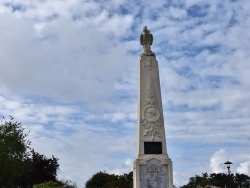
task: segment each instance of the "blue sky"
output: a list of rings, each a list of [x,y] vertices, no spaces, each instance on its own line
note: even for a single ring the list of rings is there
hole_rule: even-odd
[[[227,0],[222,1],[214,0],[206,2],[201,0],[147,1],[104,0],[100,1],[65,0],[0,0],[0,115],[13,115],[17,121],[21,121],[30,132],[29,137],[35,150],[48,156],[54,155],[59,158],[60,167],[59,178],[76,181],[81,188],[87,179],[96,172],[103,171],[120,174],[131,171],[135,153],[137,110],[137,95],[138,65],[142,48],[139,42],[139,37],[145,24],[154,36],[152,48],[156,55],[159,64],[162,96],[168,153],[173,162],[174,184],[178,186],[185,184],[191,176],[205,172],[226,172],[225,161],[233,161],[232,172],[244,173],[250,175],[250,94],[250,33],[250,3],[246,0],[233,1]]]

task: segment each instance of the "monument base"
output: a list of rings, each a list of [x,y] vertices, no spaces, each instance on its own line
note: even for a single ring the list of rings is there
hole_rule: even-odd
[[[145,155],[140,158],[137,158],[134,162],[134,188],[173,188],[173,184],[172,179],[173,181],[172,168],[172,162],[170,158],[166,155]]]

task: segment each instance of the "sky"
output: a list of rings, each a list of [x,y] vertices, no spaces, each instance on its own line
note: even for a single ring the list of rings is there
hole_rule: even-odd
[[[173,162],[174,185],[179,186],[186,184],[191,176],[203,173],[227,173],[227,168],[223,163],[229,160],[234,163],[230,166],[232,173],[242,173],[250,175],[250,65],[250,0],[212,0],[208,1],[196,0],[87,0],[0,0],[0,116],[8,117],[10,115],[23,124],[25,131],[30,131],[28,138],[36,151],[49,157],[53,155],[59,159],[60,168],[58,178],[75,181],[79,187],[84,187],[85,182],[95,173],[101,171],[118,174],[132,172],[136,146],[138,65],[142,51],[139,38],[145,25],[155,37],[151,49],[156,55],[159,65],[162,98],[168,154]]]

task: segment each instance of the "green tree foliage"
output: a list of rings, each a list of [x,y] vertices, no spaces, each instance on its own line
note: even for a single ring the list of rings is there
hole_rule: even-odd
[[[63,184],[63,188],[77,188],[77,187],[76,183],[69,180],[62,180],[61,183]]]
[[[58,159],[53,156],[51,157],[53,158],[47,158],[47,157],[32,150],[31,153],[31,158],[28,158],[25,162],[25,168],[26,166],[25,174],[23,174],[20,180],[20,185],[24,187],[32,187],[32,185],[45,182],[50,182],[48,181],[55,182],[57,179],[57,171],[59,167]]]
[[[214,186],[222,188],[229,187],[229,183],[231,188],[250,188],[250,177],[246,175],[236,173],[236,175],[232,174],[228,175],[223,173],[217,173],[219,174],[213,173],[209,175],[206,173],[202,173],[202,175],[201,176],[197,175],[195,177],[191,177],[189,180],[188,184],[182,186],[179,188],[203,188],[207,187]]]
[[[67,180],[68,181],[62,181],[52,182],[52,181],[39,184],[33,185],[33,187],[31,188],[76,188],[76,184],[72,182]]]
[[[213,173],[211,174],[210,175],[210,184],[218,187],[224,187],[222,188],[226,187],[224,186],[227,185],[228,181],[228,176],[226,174],[222,173]]]
[[[30,154],[30,144],[31,144],[29,140],[27,140],[27,133],[25,133],[23,128],[22,127],[21,123],[19,123],[13,120],[13,116],[12,118],[11,116],[9,122],[4,119],[0,122],[0,187],[12,187],[18,184],[19,179],[20,175],[25,173],[24,170],[25,169],[24,165],[24,161],[27,160]]]
[[[249,188],[250,186],[250,177],[244,174],[240,174],[236,173],[236,177],[235,175],[234,179],[233,183],[234,181],[234,187],[241,188]]]
[[[63,184],[59,182],[54,182],[50,181],[50,182],[41,183],[39,184],[33,185],[33,188],[63,188]]]
[[[106,184],[107,186],[108,182],[112,179],[110,178],[113,178],[113,176],[110,176],[108,173],[104,172],[99,172],[95,174],[86,182],[86,188],[103,188]]]
[[[58,159],[53,156],[49,158],[30,149],[31,143],[27,138],[28,134],[24,130],[21,123],[15,121],[11,116],[9,122],[4,119],[0,122],[0,187],[8,187],[6,188],[19,187],[28,188],[35,184],[52,181],[53,182],[57,182],[56,178],[59,167]]]
[[[128,173],[130,174],[119,175],[109,174],[105,172],[99,172],[95,174],[86,182],[85,187],[88,188],[132,188],[133,186],[133,172]]]

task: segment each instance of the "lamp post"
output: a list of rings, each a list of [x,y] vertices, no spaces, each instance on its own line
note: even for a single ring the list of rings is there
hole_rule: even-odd
[[[228,161],[227,162],[223,163],[227,165],[228,173],[228,184],[229,188],[231,188],[230,175],[231,174],[230,169],[230,165],[233,164],[232,162]]]

